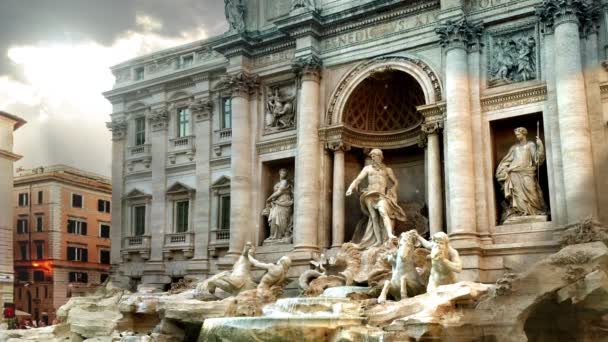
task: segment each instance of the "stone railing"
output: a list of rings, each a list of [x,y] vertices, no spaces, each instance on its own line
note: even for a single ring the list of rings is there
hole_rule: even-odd
[[[194,148],[194,136],[187,136],[183,137],[171,139],[170,140],[170,145],[169,150],[175,152],[182,151],[186,151],[193,150]]]
[[[226,142],[230,142],[232,137],[232,130],[231,128],[227,128],[225,129],[217,130],[213,133],[215,133],[215,142],[218,143]]]
[[[182,233],[177,233],[165,234],[164,239],[164,243],[163,252],[166,259],[170,259],[175,252],[182,252],[185,257],[192,258],[194,251],[194,232],[184,232]]]
[[[142,144],[144,145],[133,146],[128,148],[128,158],[130,159],[143,157],[151,154],[151,145],[149,144]]]
[[[140,236],[134,236],[124,237],[122,243],[122,247],[121,254],[125,259],[129,260],[131,254],[140,254],[142,259],[146,260],[149,259],[151,246],[151,236],[142,235]]]
[[[230,238],[230,231],[227,229],[218,229],[216,230],[212,230],[212,234],[216,235],[215,236],[215,240],[218,241],[229,240]]]

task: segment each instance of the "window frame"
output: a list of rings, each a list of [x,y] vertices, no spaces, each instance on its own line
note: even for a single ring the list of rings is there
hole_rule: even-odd
[[[68,272],[68,283],[88,283],[88,273],[86,272],[85,272],[72,271]]]
[[[108,239],[110,239],[111,230],[111,224],[107,222],[100,222],[99,225],[99,232],[98,237]],[[108,228],[108,232],[107,237],[104,237],[102,233],[102,228],[103,226],[107,226]]]
[[[36,256],[35,260],[41,260],[45,259],[44,256],[44,241],[36,240],[38,241],[34,241],[35,246]]]
[[[44,282],[46,277],[45,276],[45,272],[41,270],[34,270],[33,273],[33,281],[36,282]],[[42,274],[41,280],[37,280],[37,273],[38,275]]]
[[[28,234],[29,232],[29,218],[25,217],[19,217],[18,216],[16,226],[17,224],[16,232],[17,230],[17,234]]]
[[[19,252],[20,260],[23,261],[27,261],[30,259],[29,256],[29,249],[28,242],[22,242],[24,241],[20,242],[19,243]]]
[[[190,108],[186,106],[187,107],[181,107],[177,109],[177,115],[176,126],[177,130],[176,134],[177,138],[183,138],[191,135],[191,124],[192,120]]]
[[[190,229],[190,219],[191,217],[190,212],[191,208],[190,199],[186,198],[187,199],[176,199],[173,204],[174,222],[174,233],[187,233]],[[185,214],[185,219],[180,217],[180,213],[183,214],[183,212],[180,212],[180,204],[186,203]],[[185,228],[184,226],[185,223]]]
[[[69,234],[87,236],[88,234],[88,225],[87,221],[77,218],[72,218],[68,217],[67,224],[67,233]],[[71,221],[75,223],[74,228],[72,232],[70,232],[70,223]]]
[[[221,97],[220,101],[221,103],[221,114],[220,127],[222,130],[227,129],[231,129],[232,127],[232,112],[233,114],[232,105],[232,98],[227,96],[225,97]],[[228,106],[229,110],[226,110]]]
[[[194,65],[194,62],[195,58],[194,53],[191,53],[187,54],[180,56],[179,67],[181,69],[190,67]],[[190,62],[187,66],[185,62],[186,58],[190,60]]]
[[[43,196],[44,192],[41,190],[39,190],[37,194],[37,200],[39,201],[36,203],[40,205],[43,204],[44,194]]]
[[[149,207],[145,204],[139,203],[138,204],[134,204],[131,208],[132,212],[132,224],[131,226],[132,236],[143,236],[146,234],[147,222],[147,216],[148,212],[147,207]],[[137,211],[138,208],[143,208],[143,231],[139,232],[137,225],[138,222]]]
[[[29,193],[25,192],[23,192],[18,194],[18,206],[21,207],[27,207],[29,204]]]
[[[36,220],[36,223],[35,232],[43,232],[44,230],[44,216],[42,215],[37,215],[35,216]]]
[[[231,198],[230,193],[226,194],[220,194],[218,197],[218,221],[217,223],[218,229],[223,231],[230,230],[230,208]],[[224,202],[225,199],[229,199],[228,200],[227,206]]]
[[[111,213],[111,203],[109,200],[103,199],[98,199],[98,203],[97,208],[98,212],[105,213]]]
[[[145,116],[138,116],[133,119],[134,126],[133,131],[134,132],[133,139],[134,146],[138,146],[145,145],[146,143],[146,133],[147,125]]]
[[[133,80],[136,81],[141,81],[145,79],[145,70],[144,66],[133,67]]]
[[[78,246],[68,245],[66,249],[67,254],[66,257],[67,261],[84,262],[88,262],[88,248],[82,247],[83,246]],[[74,249],[74,259],[70,259],[70,248]]]
[[[100,264],[105,265],[111,265],[111,257],[110,250],[103,248],[101,249],[99,249],[98,256],[99,265]],[[103,263],[102,260],[102,254],[103,252],[107,253],[107,263]]]
[[[71,208],[80,209],[84,209],[85,207],[85,198],[83,194],[79,193],[71,193]],[[74,204],[75,196],[79,196],[80,198],[80,206],[75,206]]]

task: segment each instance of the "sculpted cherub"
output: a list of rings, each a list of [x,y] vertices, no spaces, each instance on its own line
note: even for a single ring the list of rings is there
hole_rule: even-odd
[[[437,232],[432,237],[431,243],[418,235],[418,239],[424,247],[431,250],[429,257],[431,260],[431,271],[429,281],[427,287],[427,292],[429,292],[441,285],[456,283],[456,273],[462,272],[462,264],[458,252],[449,245],[449,238],[447,234],[443,232]]]

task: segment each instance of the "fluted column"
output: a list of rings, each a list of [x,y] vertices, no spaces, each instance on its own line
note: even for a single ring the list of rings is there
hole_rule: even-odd
[[[222,80],[221,84],[232,92],[232,131],[231,154],[231,187],[230,210],[230,235],[228,257],[236,257],[240,254],[245,243],[253,240],[254,227],[251,214],[252,192],[252,157],[251,153],[252,135],[252,129],[250,109],[250,96],[259,88],[259,81],[257,75],[252,75],[244,72],[240,72],[235,75],[231,75]]]
[[[317,229],[319,210],[319,196],[320,190],[319,170],[321,154],[318,131],[320,122],[319,103],[320,61],[313,56],[297,61],[295,68],[300,72],[301,82],[301,87],[297,125],[297,150],[296,161],[294,233],[294,250],[307,252],[318,250],[318,242]]]
[[[441,176],[440,142],[439,137],[439,133],[443,126],[442,117],[435,121],[427,120],[422,126],[422,130],[427,136],[427,173],[428,199],[429,227],[431,236],[435,233],[443,231],[443,190]]]
[[[474,25],[463,19],[455,21],[448,21],[436,30],[446,54],[446,74],[445,78],[446,110],[445,132],[447,141],[446,161],[447,165],[449,213],[449,232],[456,237],[472,236],[476,234],[476,217],[475,184],[472,138],[472,125],[468,71],[468,60],[467,56],[468,44],[481,29],[481,25]]]
[[[346,151],[350,150],[350,146],[342,143],[331,143],[327,146],[334,152],[333,167],[333,172],[332,207],[332,242],[331,247],[339,247],[344,243],[345,225],[345,162],[344,155]]]
[[[121,251],[123,232],[123,209],[122,201],[124,182],[124,160],[125,146],[127,127],[127,122],[121,119],[112,121],[107,123],[107,127],[112,133],[112,208],[110,236],[111,240],[111,262],[113,271],[116,271],[118,266],[121,262]]]
[[[597,217],[597,201],[590,129],[581,56],[581,44],[579,34],[579,18],[584,18],[586,6],[584,2],[579,0],[545,0],[537,10],[537,14],[546,25],[553,26],[555,50],[555,77],[560,141],[561,145],[567,216],[568,223],[573,223],[590,216]]]

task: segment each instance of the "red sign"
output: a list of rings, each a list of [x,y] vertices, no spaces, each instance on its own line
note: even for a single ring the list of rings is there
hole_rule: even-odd
[[[4,303],[4,307],[3,314],[4,318],[15,318],[15,304],[13,303]]]

